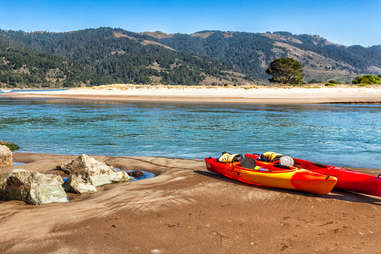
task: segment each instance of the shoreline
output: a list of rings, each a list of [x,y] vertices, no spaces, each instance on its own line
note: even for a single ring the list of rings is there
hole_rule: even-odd
[[[77,88],[60,91],[41,91],[10,93],[1,94],[0,98],[36,98],[94,100],[112,101],[129,102],[146,102],[169,103],[200,103],[253,104],[308,104],[331,103],[372,103],[381,104],[381,86],[371,87],[333,87],[328,88],[324,87],[299,88],[295,87],[291,88],[287,87],[190,87],[161,86],[159,87],[151,86],[147,87],[126,85],[122,86],[111,85],[91,88]]]
[[[354,253],[370,253],[376,249],[381,235],[381,223],[378,219],[381,215],[381,198],[353,193],[337,191],[321,196],[279,189],[258,187],[231,180],[207,171],[204,162],[200,160],[171,159],[159,157],[135,157],[123,156],[117,157],[97,156],[96,158],[121,168],[135,168],[156,173],[156,177],[129,183],[112,184],[93,194],[81,196],[69,203],[55,203],[38,206],[27,205],[19,201],[0,202],[1,209],[0,220],[0,253],[19,253],[26,249],[33,253],[156,253],[261,253],[264,249],[268,253]],[[27,164],[0,169],[1,173],[16,167],[47,173],[54,173],[55,165],[69,161],[76,156],[46,154],[14,153],[15,160]]]

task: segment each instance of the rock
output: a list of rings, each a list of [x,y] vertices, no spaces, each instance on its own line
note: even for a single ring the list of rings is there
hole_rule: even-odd
[[[138,170],[131,170],[133,171],[129,171],[128,174],[128,175],[133,177],[138,178],[142,176],[143,176],[143,172],[142,172]]]
[[[97,190],[95,186],[91,184],[85,179],[84,180],[81,176],[75,175],[71,175],[65,182],[63,186],[66,192],[76,193],[83,194],[83,193],[96,192]]]
[[[84,154],[83,154],[71,162],[65,165],[61,166],[62,170],[70,175],[75,175],[81,177],[89,183],[97,187],[98,186],[119,182],[128,181],[132,179],[126,172],[122,171],[117,171],[112,167],[89,156]]]
[[[67,165],[61,162],[61,164],[56,166],[55,170],[59,170],[64,172],[65,174],[69,175],[71,172],[67,170],[66,171],[65,165]]]
[[[43,174],[23,169],[15,169],[10,172],[1,176],[0,179],[0,200],[19,200],[24,201],[29,204],[36,205],[45,204],[55,202],[59,202],[61,203],[68,202],[67,196],[62,186],[63,182],[62,178],[59,176],[51,174]]]
[[[11,150],[6,146],[4,145],[0,145],[0,167],[11,166],[13,166],[13,158]]]
[[[0,145],[4,145],[8,147],[11,151],[14,151],[19,149],[19,146],[13,143],[9,142],[7,142],[0,140]]]

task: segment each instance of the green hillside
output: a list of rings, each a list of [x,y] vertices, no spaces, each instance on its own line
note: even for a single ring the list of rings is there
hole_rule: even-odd
[[[243,84],[254,81],[267,82],[269,77],[265,71],[271,61],[277,58],[289,57],[302,62],[306,82],[313,79],[322,81],[333,80],[350,82],[354,77],[365,74],[381,75],[381,46],[366,47],[358,46],[345,46],[332,43],[321,37],[312,35],[294,35],[287,32],[259,33],[204,31],[191,34],[168,34],[157,32],[134,33],[120,29],[98,28],[61,33],[10,31],[0,30],[0,81],[2,86],[42,86],[51,87],[89,85],[112,83],[153,83],[176,84],[209,84],[213,85],[232,84]]]
[[[231,71],[240,70],[232,65],[206,57],[196,56],[178,51],[154,41],[144,39],[143,36],[118,29],[100,28],[64,33],[52,33],[42,32],[28,33],[17,31],[1,32],[3,36],[34,50],[59,57],[72,64],[77,65],[91,73],[96,73],[116,83],[152,83],[177,84],[200,84],[206,79],[216,83],[236,82],[239,78],[245,80],[244,74],[232,74]],[[106,83],[101,80],[96,80],[95,84]]]
[[[201,56],[208,56],[228,63],[236,66],[242,70],[245,74],[253,76],[260,79],[266,79],[269,77],[265,74],[265,70],[270,62],[277,58],[286,57],[294,58],[302,63],[306,74],[306,80],[315,79],[325,81],[331,79],[336,79],[349,82],[357,75],[366,73],[375,74],[381,74],[381,46],[366,47],[358,46],[352,46],[348,47],[332,43],[319,36],[311,35],[296,35],[286,32],[264,33],[229,32],[215,31],[202,31],[192,34],[171,34],[167,35],[160,33],[146,33],[145,36],[178,50]]]
[[[59,57],[49,54],[38,52],[22,46],[13,41],[0,38],[0,87],[27,87],[31,86],[36,87],[53,87],[74,86],[78,86],[82,83],[91,83],[96,84],[110,82],[109,78],[99,75],[94,72],[88,72],[77,64]]]

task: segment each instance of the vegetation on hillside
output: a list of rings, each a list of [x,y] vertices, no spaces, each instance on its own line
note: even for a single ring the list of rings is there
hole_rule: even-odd
[[[77,64],[56,56],[35,51],[21,46],[16,43],[0,38],[0,87],[26,87],[30,86],[37,87],[52,87],[73,86],[77,86],[83,83],[91,83],[93,84],[106,83],[112,80],[94,72],[87,72]]]
[[[264,71],[263,64],[267,64],[274,59],[273,46],[273,42],[271,39],[252,33],[234,33],[234,36],[220,31],[203,31],[194,35],[176,34],[170,37],[160,39],[159,41],[177,50],[201,56],[207,56],[217,60],[225,62],[237,67],[244,73],[256,79],[267,79],[268,77]],[[206,38],[203,34],[209,35]],[[287,56],[285,54],[280,56]]]
[[[226,71],[235,70],[234,66],[220,61],[216,61],[206,57],[193,56],[189,54],[180,52],[147,40],[137,35],[122,30],[106,28],[100,28],[64,33],[50,33],[44,32],[40,33],[10,32],[3,32],[3,36],[16,41],[24,46],[43,53],[56,56],[73,65],[81,66],[85,73],[95,73],[99,75],[99,79],[91,80],[90,84],[119,83],[149,83],[158,82],[166,84],[197,84],[207,77],[210,76],[217,80],[227,79],[231,79]]]
[[[176,34],[157,38],[147,37],[170,46],[174,49],[198,55],[207,56],[227,62],[238,67],[246,74],[259,79],[267,79],[268,77],[265,72],[266,68],[270,62],[277,58],[291,57],[301,62],[304,66],[306,78],[319,80],[340,79],[348,82],[355,76],[362,73],[376,73],[381,74],[381,46],[366,47],[358,46],[345,47],[345,46],[332,43],[323,38],[313,35],[296,35],[286,32],[261,33],[228,32],[216,31],[203,31],[190,35],[184,34]]]
[[[302,64],[306,80],[322,81],[335,79],[349,82],[355,77],[365,73],[381,75],[381,46],[368,47],[354,46],[347,47],[331,43],[319,36],[305,35],[295,35],[285,32],[263,33],[227,32],[217,31],[203,31],[191,34],[138,33],[129,32],[121,29],[99,28],[62,33],[10,31],[0,31],[0,86],[36,86],[49,87],[89,85],[96,85],[110,83],[134,83],[138,84],[149,83],[180,84],[187,85],[205,83],[208,79],[208,84],[247,83],[255,80],[263,82],[271,77],[265,72],[269,64],[277,58],[293,58]]]
[[[333,80],[329,80],[329,81],[325,83],[325,86],[329,87],[333,87],[337,85],[338,84],[342,84],[342,82],[340,81]]]
[[[368,85],[377,84],[381,84],[381,74],[380,76],[368,75],[363,75],[355,78],[352,82],[354,84],[370,84]]]

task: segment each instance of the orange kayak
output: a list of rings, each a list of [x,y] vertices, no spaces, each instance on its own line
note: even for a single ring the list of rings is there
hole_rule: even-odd
[[[229,178],[253,185],[280,188],[300,191],[323,195],[329,193],[334,187],[337,181],[337,178],[333,176],[329,176],[307,170],[294,167],[278,167],[271,164],[258,167],[258,166],[251,169],[242,167],[240,162],[235,162],[221,163],[215,158],[208,157],[210,158],[205,158],[206,166],[208,170],[221,174]]]

